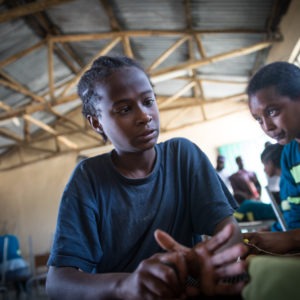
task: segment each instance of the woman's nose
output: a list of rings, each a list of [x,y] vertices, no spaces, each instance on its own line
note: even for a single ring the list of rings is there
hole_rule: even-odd
[[[140,113],[137,119],[137,122],[138,124],[142,123],[146,124],[152,121],[152,119],[153,119],[151,115],[146,112],[142,111],[140,111]]]
[[[268,118],[264,118],[263,123],[263,128],[265,132],[268,132],[274,130],[276,126],[274,124],[272,120]]]

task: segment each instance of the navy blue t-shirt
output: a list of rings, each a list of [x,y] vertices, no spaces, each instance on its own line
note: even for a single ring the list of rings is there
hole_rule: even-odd
[[[161,251],[154,238],[154,232],[157,228],[167,232],[179,242],[187,246],[192,246],[193,234],[205,234],[212,235],[217,224],[225,218],[233,214],[234,209],[237,205],[204,153],[194,144],[186,139],[176,138],[156,145],[156,161],[152,172],[144,179],[130,179],[123,176],[116,170],[112,162],[110,153],[87,159],[78,164],[71,177],[62,196],[54,242],[48,264],[56,267],[69,266],[79,268],[86,272],[95,273],[120,272],[132,272],[142,260],[148,258],[154,254]]]

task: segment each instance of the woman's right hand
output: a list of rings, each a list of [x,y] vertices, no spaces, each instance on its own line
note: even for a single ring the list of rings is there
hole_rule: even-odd
[[[134,272],[119,280],[117,287],[117,295],[118,299],[138,300],[167,299],[186,299],[184,292],[185,284],[187,277],[187,271],[185,259],[182,253],[172,252],[174,253],[164,253],[156,254],[149,258],[142,261]]]
[[[214,295],[223,295],[236,294],[240,293],[246,282],[237,282],[234,284],[227,284],[221,280],[232,276],[236,276],[245,273],[247,267],[245,261],[242,260],[237,263],[238,257],[242,257],[246,255],[248,249],[241,243],[237,244],[225,249],[221,249],[224,244],[229,240],[233,233],[234,229],[233,224],[229,224],[209,240],[198,244],[193,248],[189,248],[176,242],[172,237],[165,232],[158,230],[155,233],[156,240],[162,248],[172,253],[183,253],[185,258],[189,274],[198,281],[197,287],[192,286],[186,288],[186,295],[193,297],[202,294],[213,296]]]
[[[300,249],[300,243],[297,244],[297,240],[300,240],[300,230],[296,229],[297,230],[293,230],[285,232],[258,232],[244,233],[243,236],[245,242],[249,247],[250,254],[264,254],[262,253],[271,254],[286,254]]]

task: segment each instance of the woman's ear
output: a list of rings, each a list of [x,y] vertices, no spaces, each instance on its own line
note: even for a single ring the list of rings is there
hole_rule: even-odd
[[[101,134],[103,133],[103,129],[102,126],[99,121],[97,117],[89,115],[88,114],[87,118],[90,124],[94,131],[96,131],[96,132]]]
[[[105,143],[107,142],[107,138],[106,134],[105,134],[102,126],[101,123],[100,123],[98,118],[94,116],[88,115],[87,118],[90,124],[94,131],[101,135]]]

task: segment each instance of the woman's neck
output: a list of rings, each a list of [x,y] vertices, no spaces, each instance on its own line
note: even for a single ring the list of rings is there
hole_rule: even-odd
[[[281,169],[280,168],[276,168],[275,173],[276,176],[281,176]]]
[[[117,153],[117,151],[113,149],[112,156],[112,160],[115,167],[123,176],[130,178],[143,178],[148,176],[152,171],[155,163],[156,157],[156,152],[154,147],[146,151],[134,153]]]

